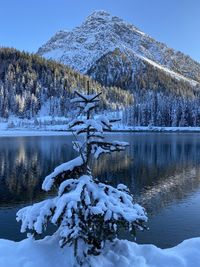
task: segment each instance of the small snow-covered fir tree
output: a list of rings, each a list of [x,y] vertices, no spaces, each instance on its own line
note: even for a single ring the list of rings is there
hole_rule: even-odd
[[[59,227],[55,233],[59,238],[61,248],[67,244],[74,246],[74,253],[77,260],[78,264],[82,264],[88,255],[98,255],[101,251],[107,239],[111,241],[118,235],[118,231],[123,227],[134,235],[136,229],[144,229],[144,223],[147,219],[144,209],[133,202],[133,198],[128,189],[125,185],[120,184],[115,188],[107,184],[100,182],[97,178],[92,176],[92,171],[90,165],[92,155],[98,160],[101,154],[124,150],[128,143],[115,141],[110,142],[106,141],[103,134],[105,130],[110,130],[114,121],[103,117],[94,118],[93,110],[97,107],[100,94],[83,94],[76,91],[76,97],[71,101],[79,107],[77,116],[68,126],[73,132],[76,139],[73,143],[74,149],[78,151],[79,155],[74,159],[57,167],[51,174],[46,177],[41,188],[46,191],[56,188],[59,193],[54,197],[21,209],[17,214],[17,220],[22,221],[21,232],[29,231],[33,234],[41,234],[46,228],[49,222]],[[79,141],[76,137],[80,135],[85,135]]]

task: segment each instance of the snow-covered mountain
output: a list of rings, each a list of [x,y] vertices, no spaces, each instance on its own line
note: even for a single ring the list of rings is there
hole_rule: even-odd
[[[88,16],[81,26],[71,31],[61,31],[57,33],[45,44],[38,50],[38,54],[46,58],[55,60],[65,64],[85,74],[89,74],[92,77],[105,85],[115,85],[128,88],[135,87],[135,77],[138,82],[138,74],[142,77],[141,73],[149,72],[149,68],[153,74],[155,71],[162,76],[164,75],[177,84],[177,80],[181,82],[181,87],[185,82],[186,86],[200,88],[200,64],[182,53],[167,47],[165,44],[158,42],[132,25],[115,16],[113,16],[104,11],[96,11]],[[151,87],[151,84],[146,85]]]

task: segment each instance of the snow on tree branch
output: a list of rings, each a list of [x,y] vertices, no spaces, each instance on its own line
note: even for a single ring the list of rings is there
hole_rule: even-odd
[[[84,94],[76,92],[77,97],[71,101],[77,105],[82,109],[82,114],[69,123],[68,128],[72,130],[75,140],[72,144],[74,149],[79,153],[78,157],[60,165],[50,174],[45,178],[41,188],[47,192],[53,187],[57,188],[58,192],[56,196],[20,210],[17,214],[17,220],[22,222],[21,232],[29,231],[34,234],[41,234],[46,228],[49,222],[59,227],[54,234],[60,236],[60,243],[61,247],[67,244],[74,245],[74,255],[79,265],[83,264],[85,257],[90,254],[97,255],[103,247],[106,240],[113,240],[118,234],[121,227],[125,228],[134,235],[136,229],[144,230],[144,224],[147,220],[146,211],[139,205],[134,203],[133,198],[125,185],[121,184],[116,188],[100,182],[97,178],[93,178],[91,164],[91,155],[96,158],[105,153],[124,150],[128,144],[127,142],[111,141],[106,141],[104,131],[112,130],[112,124],[115,120],[100,116],[95,119],[92,113],[99,101],[98,97],[102,93],[96,94]],[[78,140],[79,135],[85,137]]]
[[[72,160],[62,164],[55,168],[55,170],[45,178],[42,185],[42,189],[46,191],[49,191],[52,187],[56,180],[56,176],[57,177],[62,174],[65,175],[66,175],[66,173],[72,174],[79,169],[84,165],[84,162],[81,156],[78,156],[78,157]],[[67,178],[66,176],[65,178]]]
[[[73,232],[73,237],[78,237],[81,233],[81,224],[84,222],[86,226],[90,220],[94,220],[101,216],[103,220],[102,231],[104,227],[112,226],[113,223],[119,221],[120,223],[124,222],[128,223],[130,230],[134,227],[138,228],[139,227],[143,228],[142,222],[147,221],[147,217],[143,208],[137,204],[133,204],[133,198],[127,191],[126,186],[121,185],[116,189],[111,186],[95,182],[91,176],[84,175],[77,179],[70,179],[63,182],[60,186],[58,192],[58,196],[54,198],[46,200],[28,207],[21,209],[17,214],[17,220],[22,222],[21,231],[24,232],[28,229],[34,231],[40,235],[46,227],[48,221],[59,226],[58,232],[64,240],[70,237]]]

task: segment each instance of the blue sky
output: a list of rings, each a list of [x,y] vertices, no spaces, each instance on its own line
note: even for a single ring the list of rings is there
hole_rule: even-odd
[[[0,0],[0,46],[5,46],[14,47],[24,51],[36,52],[39,47],[44,43],[57,31],[63,29],[72,29],[77,26],[91,13],[95,10],[105,10],[126,20],[154,38],[165,43],[170,47],[174,48],[183,52],[200,62],[200,0],[70,0]]]

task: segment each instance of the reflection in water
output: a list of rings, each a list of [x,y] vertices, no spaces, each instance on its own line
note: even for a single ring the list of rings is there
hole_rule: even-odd
[[[73,157],[73,151],[69,147],[68,143],[61,141],[57,138],[41,137],[37,138],[33,137],[26,138],[1,138],[0,141],[0,206],[12,206],[20,202],[24,203],[31,202],[36,199],[42,198],[44,194],[41,190],[41,184],[45,176],[52,171],[55,166]],[[67,139],[72,139],[68,135]]]
[[[158,212],[166,206],[172,203],[185,198],[190,194],[195,191],[199,189],[200,185],[200,167],[196,168],[189,168],[189,167],[178,173],[173,174],[175,175],[169,176],[167,180],[161,180],[155,185],[151,187],[146,187],[138,198],[137,200],[147,209],[147,211],[153,215],[157,214]]]
[[[151,229],[148,233],[139,234],[139,242],[150,242],[164,247],[174,245],[187,237],[191,237],[196,235],[200,235],[197,231],[200,227],[200,218],[197,217],[196,209],[200,209],[198,194],[200,195],[200,140],[198,134],[116,134],[109,137],[113,139],[128,141],[130,145],[126,152],[117,153],[103,156],[99,162],[95,161],[92,163],[94,167],[94,175],[115,185],[119,183],[124,183],[128,186],[135,197],[136,201],[145,206],[150,216],[149,224]],[[75,157],[75,153],[71,147],[72,136],[60,136],[58,137],[24,137],[0,138],[0,216],[4,216],[4,220],[0,220],[0,238],[11,238],[17,240],[22,238],[18,232],[18,227],[14,220],[16,211],[19,207],[36,201],[45,197],[45,193],[41,191],[41,184],[44,177],[48,174],[59,164]],[[194,219],[199,222],[195,230],[191,229],[186,231],[185,222],[192,224]],[[161,227],[166,227],[168,231],[165,236],[162,231],[161,237],[155,237]],[[181,210],[185,210],[178,217],[189,215],[186,220],[178,221],[177,215]],[[12,227],[9,228],[6,217],[12,222]],[[2,233],[2,225],[7,225]],[[173,239],[168,238],[172,233]],[[171,221],[174,224],[170,227]],[[173,210],[173,214],[169,212]],[[191,223],[189,220],[190,215]]]
[[[101,162],[94,165],[95,174],[101,173],[102,179],[106,179],[113,184],[124,183],[130,188],[135,197],[136,201],[138,201],[152,214],[157,213],[159,209],[167,205],[171,202],[184,198],[188,194],[192,193],[200,188],[200,141],[198,135],[182,134],[145,134],[137,135],[132,134],[120,137],[130,142],[130,146],[127,152],[111,155],[106,155]]]

